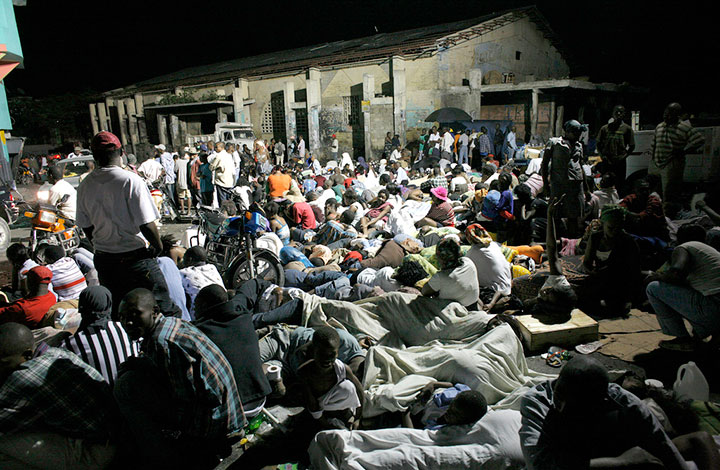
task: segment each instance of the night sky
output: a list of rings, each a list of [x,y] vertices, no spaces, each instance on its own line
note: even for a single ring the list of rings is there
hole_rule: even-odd
[[[97,1],[28,0],[26,7],[14,7],[25,58],[25,70],[13,71],[5,81],[11,96],[20,92],[37,97],[46,95],[89,90],[106,91],[186,67],[307,45],[372,35],[376,31],[389,32],[474,17],[534,3],[526,1],[448,1],[369,0],[296,2],[292,3],[207,0],[180,7],[186,2],[153,0]],[[635,85],[648,86],[659,100],[680,100],[696,111],[720,111],[716,61],[720,57],[717,14],[706,9],[710,2],[583,1],[539,0],[536,4],[580,64],[573,75],[588,75],[594,81],[629,82]]]

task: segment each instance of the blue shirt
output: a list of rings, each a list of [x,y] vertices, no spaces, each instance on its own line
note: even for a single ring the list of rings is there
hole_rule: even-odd
[[[165,257],[158,257],[158,264],[167,284],[170,298],[182,311],[182,320],[191,321],[192,319],[186,307],[186,295],[183,287],[181,275],[177,266],[171,258]]]

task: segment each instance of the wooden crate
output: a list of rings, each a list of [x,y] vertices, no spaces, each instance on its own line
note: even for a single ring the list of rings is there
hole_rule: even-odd
[[[530,351],[537,352],[544,352],[551,346],[559,346],[570,349],[576,345],[599,340],[599,327],[597,322],[578,309],[571,311],[571,319],[566,323],[550,325],[544,324],[537,319],[530,315],[523,315],[514,317],[519,321],[524,340]]]

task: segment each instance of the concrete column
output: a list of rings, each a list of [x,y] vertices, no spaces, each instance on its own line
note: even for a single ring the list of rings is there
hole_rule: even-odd
[[[97,106],[94,102],[89,104],[89,109],[91,121],[91,123],[93,131],[93,135],[96,135],[100,130],[98,119]]]
[[[241,79],[236,80],[233,88],[232,97],[234,109],[234,121],[238,123],[244,122],[244,101],[243,97]]]
[[[227,116],[224,112],[223,113],[221,108],[217,108],[216,112],[217,120],[218,123],[223,123],[227,122]]]
[[[481,97],[482,75],[482,70],[478,68],[469,69],[468,78],[470,86],[470,91],[468,101],[468,109],[466,111],[470,114],[473,119],[480,119],[481,113]]]
[[[135,105],[136,109],[136,113],[138,121],[138,133],[140,142],[148,143],[147,130],[146,122],[144,112],[144,101],[142,93],[136,93],[134,96]]]
[[[365,158],[369,160],[375,160],[372,147],[372,138],[370,125],[371,119],[370,107],[369,103],[375,97],[375,83],[374,76],[370,74],[363,74],[363,100],[368,104],[363,107],[363,127],[365,150]]]
[[[109,129],[108,122],[108,117],[107,113],[106,104],[102,102],[98,103],[97,104],[98,117],[99,123],[99,127],[100,127],[99,131],[106,131]]]
[[[179,153],[186,145],[188,132],[187,131],[187,122],[183,120],[179,120],[179,136],[180,146],[176,149]]]
[[[138,121],[136,113],[136,106],[134,98],[127,98],[125,101],[125,106],[128,119],[128,131],[133,152],[138,153],[138,147],[139,142]]]
[[[121,142],[124,147],[127,147],[129,139],[128,138],[128,132],[127,117],[125,107],[125,103],[123,99],[116,100],[116,104],[118,111],[119,122],[120,128],[120,135],[119,137]]]
[[[111,108],[114,104],[114,100],[108,97],[107,96],[105,100],[106,110],[106,114],[107,118],[106,129],[107,130],[113,133],[119,131],[112,129],[111,112]]]
[[[564,117],[564,106],[559,104],[556,108],[556,117],[555,122],[556,136],[561,135],[563,131]]]
[[[176,151],[182,148],[182,142],[180,142],[180,138],[179,121],[178,117],[175,115],[169,115],[169,128],[172,145],[174,150]]]
[[[550,135],[546,137],[553,137],[558,134],[556,134],[555,122],[556,116],[556,103],[554,99],[550,102],[549,123],[549,133]]]
[[[308,142],[310,151],[314,153],[321,147],[320,136],[319,114],[321,109],[321,74],[319,70],[315,68],[310,68],[307,73],[306,80],[308,119]]]
[[[538,122],[539,116],[539,89],[533,89],[532,92],[531,117],[531,124],[530,135],[531,139],[537,135]]]
[[[284,88],[284,99],[286,123],[286,132],[288,143],[292,137],[297,137],[296,133],[297,131],[295,111],[291,108],[294,101],[294,83],[286,80]]]
[[[406,117],[406,86],[405,63],[401,57],[393,57],[391,61],[391,72],[393,87],[393,121],[395,134],[399,134],[401,142],[405,143]]]
[[[168,133],[168,129],[166,115],[157,114],[157,125],[158,133],[160,144],[167,145],[169,144]]]

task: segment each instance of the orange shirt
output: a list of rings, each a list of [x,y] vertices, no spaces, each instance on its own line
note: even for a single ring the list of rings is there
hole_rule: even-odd
[[[284,192],[290,190],[292,178],[289,175],[281,173],[275,173],[268,176],[269,194],[270,196],[275,198],[283,196]]]

